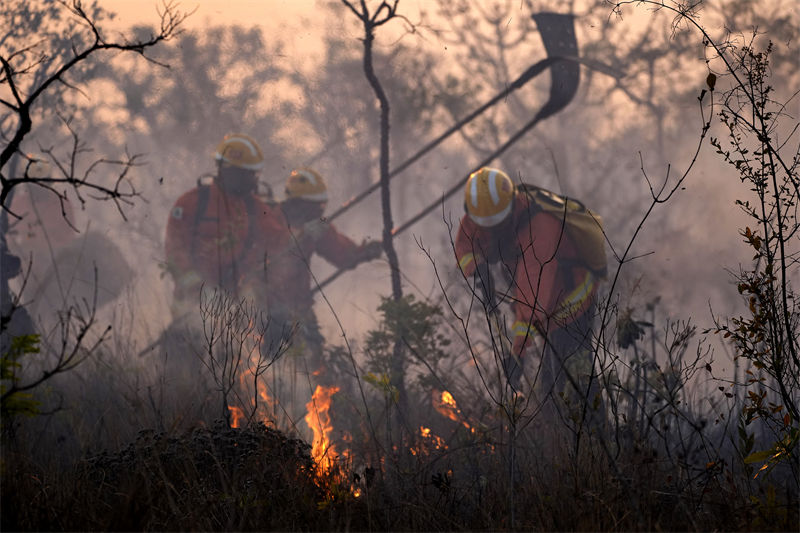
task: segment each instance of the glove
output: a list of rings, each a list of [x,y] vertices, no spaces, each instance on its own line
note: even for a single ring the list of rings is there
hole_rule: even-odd
[[[522,361],[512,355],[507,355],[502,362],[503,369],[509,384],[511,385],[514,390],[520,390],[521,377],[523,373],[522,368]]]
[[[380,257],[383,251],[383,245],[381,241],[370,241],[366,241],[362,242],[360,256],[359,258],[361,262],[371,261]]]

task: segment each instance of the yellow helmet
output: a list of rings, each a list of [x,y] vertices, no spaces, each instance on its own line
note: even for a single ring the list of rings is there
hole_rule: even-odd
[[[31,153],[26,155],[29,161],[26,169],[28,178],[51,178],[52,168],[50,163],[44,155],[36,153]]]
[[[293,170],[288,178],[285,191],[287,198],[295,198],[320,202],[325,202],[328,200],[327,187],[323,177],[315,171],[306,167],[302,167]]]
[[[254,139],[246,134],[239,133],[227,134],[217,147],[214,156],[217,161],[227,163],[228,165],[253,171],[260,170],[264,165],[264,157],[260,148]]]
[[[468,215],[478,226],[489,227],[494,226],[501,222],[511,213],[515,188],[513,183],[509,176],[499,169],[483,167],[469,176],[465,188],[465,207]]]

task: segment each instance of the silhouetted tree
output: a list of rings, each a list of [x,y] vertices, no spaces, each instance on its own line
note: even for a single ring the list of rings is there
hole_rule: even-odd
[[[142,39],[120,37],[111,40],[97,22],[107,15],[94,4],[87,7],[79,0],[48,2],[3,3],[0,11],[7,29],[0,39],[0,109],[0,209],[2,213],[3,251],[4,258],[9,213],[16,217],[10,204],[13,191],[22,184],[48,189],[57,195],[63,207],[67,197],[60,185],[71,187],[80,201],[85,202],[86,196],[114,201],[122,213],[122,203],[130,201],[138,193],[128,178],[128,170],[137,163],[137,155],[128,155],[120,160],[100,158],[84,166],[81,158],[89,150],[71,116],[75,109],[70,103],[71,94],[80,93],[79,88],[96,56],[106,52],[139,54],[146,59],[149,49],[176,36],[185,17],[172,3],[165,3],[161,13],[159,30]],[[54,356],[35,371],[25,373],[21,358],[38,352],[38,336],[31,334],[11,339],[3,351],[3,385],[1,399],[5,415],[15,399],[39,386],[59,374],[72,370],[89,356],[105,340],[110,327],[93,338],[88,337],[96,322],[97,292],[93,299],[63,310],[60,316],[60,342],[56,344]],[[51,161],[54,171],[46,175],[32,172],[34,160],[24,152],[23,145],[35,126],[48,115],[58,117],[66,128],[70,142],[62,146],[41,149]],[[119,171],[109,182],[97,177],[98,170],[107,165],[117,167]],[[6,328],[18,302],[3,308],[2,330]],[[3,268],[2,290],[8,291],[8,278],[15,273]],[[75,28],[65,39],[59,32],[65,27]],[[10,165],[14,156],[19,165]]]

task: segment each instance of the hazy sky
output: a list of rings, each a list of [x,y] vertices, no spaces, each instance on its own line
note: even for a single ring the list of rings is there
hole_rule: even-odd
[[[338,3],[337,0],[180,0],[175,3],[180,11],[192,13],[183,26],[186,30],[210,25],[229,24],[238,24],[246,26],[259,25],[273,31],[282,31],[291,30],[297,32],[294,40],[302,41],[304,35],[311,35],[318,32],[322,25],[320,14],[325,4]],[[157,11],[163,4],[161,0],[98,0],[99,5],[118,14],[117,22],[123,26],[141,23],[156,23],[158,19]],[[426,0],[404,0],[399,4],[403,14],[413,19],[419,8],[426,4]],[[329,25],[332,21],[324,21]]]
[[[725,249],[718,235],[709,234],[708,227],[730,227],[729,248],[738,244],[735,224],[722,222],[737,214],[732,199],[725,196],[728,190],[722,191],[716,165],[707,174],[699,164],[694,176],[686,183],[688,191],[677,196],[658,222],[651,220],[640,240],[644,256],[636,265],[643,264],[642,269],[658,280],[650,285],[656,293],[667,287],[663,300],[671,300],[680,316],[708,317],[708,301],[729,294],[729,278],[723,267],[736,264],[737,257]],[[193,12],[183,25],[188,31],[227,24],[262,27],[268,39],[280,40],[286,46],[274,59],[276,65],[289,71],[288,65],[310,78],[310,87],[314,88],[323,69],[314,61],[326,34],[338,34],[357,51],[361,34],[353,17],[331,17],[326,5],[341,4],[339,0],[178,0],[177,5],[182,12]],[[606,144],[607,139],[631,127],[621,111],[614,116],[616,120],[606,119],[603,113],[591,114],[591,107],[579,108],[576,101],[562,116],[541,125],[537,132],[539,145],[563,143],[564,147],[559,167],[568,176],[574,176],[574,194],[578,194],[585,182],[581,171],[590,164],[581,160],[580,146],[590,146],[593,142]],[[373,276],[377,288],[369,293],[369,299],[358,298],[359,312],[347,312],[348,317],[369,317],[369,324],[347,325],[353,329],[371,326],[377,294],[388,291],[386,263],[376,262],[360,267],[357,273],[341,277],[331,289],[341,300],[353,296],[355,287],[363,290],[365,277]],[[109,25],[110,30],[121,30],[137,24],[156,25],[159,20],[158,11],[162,0],[99,0],[99,6],[117,14],[116,25]],[[644,190],[645,184],[639,172],[638,145],[619,147],[617,160],[630,160],[632,171],[627,173],[615,169],[603,183],[612,183],[619,191]],[[433,277],[428,261],[421,256],[410,232],[395,242],[404,247],[403,265],[415,282],[427,288]],[[153,193],[148,209],[153,220],[165,220],[171,204],[184,189],[194,185],[196,174],[181,177],[179,172],[171,172],[169,184],[179,183],[162,196]],[[627,229],[612,236],[615,242],[623,243],[628,237],[628,217],[639,213],[620,201],[612,205],[600,205],[595,209],[604,216],[609,227]],[[662,89],[674,82],[702,87],[706,73],[699,56],[686,62],[682,76],[675,80],[675,68],[659,77],[656,89]],[[361,223],[357,214],[369,211],[365,202],[362,210],[354,210],[336,223],[355,239],[377,237],[376,226]],[[443,54],[458,57],[454,51],[447,51],[445,38],[432,30],[406,35],[406,45],[419,48],[435,47]],[[621,40],[641,29],[636,17],[651,17],[651,12],[631,8],[624,18],[610,20],[619,30],[610,34]],[[579,43],[597,43],[597,17],[582,15],[576,23]],[[433,215],[414,228],[413,235],[424,234],[429,243],[441,238],[446,231]],[[412,214],[399,209],[416,210],[413,202],[401,202],[405,182],[397,181],[393,192],[397,208],[394,213],[396,225],[403,222]],[[528,16],[533,4],[541,7],[545,2],[514,1],[508,24],[510,35],[523,16]],[[401,0],[399,9],[413,21],[419,6],[434,7],[434,0]],[[168,161],[170,156],[152,148],[147,152],[151,165],[141,172],[159,174],[159,162]],[[162,229],[160,225],[154,233],[151,255],[153,265],[163,260]],[[470,162],[479,158],[467,150],[467,159],[461,167],[437,177],[444,185],[456,179],[457,173],[466,171]],[[713,279],[699,291],[685,283],[687,276],[682,274],[688,263],[696,272],[692,279]],[[620,110],[627,106],[639,114],[639,108],[630,105],[625,94],[620,91],[611,94],[611,98],[625,100],[621,103],[610,100],[602,107]],[[407,25],[399,23],[381,28],[380,36],[386,49],[394,45],[393,38],[383,38],[388,32],[406,32]],[[292,157],[301,161],[318,147],[298,142],[292,145]],[[603,62],[609,61],[605,46],[596,46],[581,50],[587,57]],[[589,120],[595,120],[590,136],[579,128],[572,130],[555,128],[557,122],[568,124],[571,119],[577,126]],[[668,109],[670,113],[684,113],[689,105],[694,113],[695,102],[694,98],[686,102],[680,101]],[[338,185],[331,194],[339,200],[355,192]],[[210,152],[210,143],[205,139],[197,148],[198,159],[204,157]],[[313,95],[323,107],[334,101],[323,91]],[[678,151],[670,163],[678,166],[686,163],[686,151]],[[347,161],[330,157],[318,163],[333,168]],[[302,124],[285,120],[288,132],[302,132]],[[628,81],[627,88],[637,94],[642,92],[645,85]],[[541,58],[541,43],[535,41],[531,49],[534,58]],[[566,11],[564,4],[549,2],[550,9]],[[519,73],[526,64],[512,64],[508,70]],[[608,193],[606,188],[606,201],[613,202],[621,195]],[[440,250],[444,262],[450,259],[446,246]],[[429,132],[420,132],[420,138],[410,140],[420,144]],[[395,100],[393,110],[402,110],[403,102]],[[439,132],[449,123],[435,125],[432,129]],[[673,220],[669,216],[673,211],[682,213]],[[702,261],[697,259],[700,252],[708,254]],[[281,103],[286,99],[284,94],[274,100]],[[648,169],[653,173],[662,172],[660,167]],[[211,160],[207,157],[204,164],[211,169]],[[652,153],[651,147],[645,146],[646,155]],[[283,175],[276,173],[276,180],[283,180]],[[451,162],[444,160],[435,164],[445,165]],[[158,295],[170,294],[167,288]],[[394,163],[400,156],[392,153]],[[601,87],[604,79],[594,83]],[[510,60],[522,60],[520,55]],[[334,325],[333,335],[339,334]],[[263,98],[271,105],[271,98]],[[536,94],[529,89],[528,96]],[[686,135],[695,135],[693,129]],[[658,239],[658,245],[649,242]],[[413,271],[412,264],[420,267]],[[140,272],[142,280],[148,278]],[[290,141],[281,137],[279,141]]]
[[[338,4],[337,0],[172,0],[180,12],[191,14],[181,26],[186,30],[223,25],[260,26],[266,35],[280,35],[284,44],[286,57],[301,56],[306,59],[320,51],[320,39],[326,30],[336,26],[338,31],[346,31],[341,26],[344,20],[330,20],[326,15],[325,5]],[[117,31],[138,24],[158,25],[163,0],[97,0],[100,6],[116,14]],[[410,20],[416,21],[421,7],[434,4],[426,0],[401,0],[400,11]],[[388,35],[390,43],[407,31],[405,25],[391,23],[378,34],[381,39]],[[360,34],[354,25],[354,39],[360,38]]]
[[[248,25],[262,21],[270,21],[278,18],[302,16],[313,13],[316,5],[316,0],[190,0],[179,2],[180,9],[186,12],[196,10],[192,16],[187,22],[187,27],[194,27],[203,25],[209,20],[220,22],[237,23]],[[151,0],[100,0],[99,5],[119,14],[120,22],[156,20],[156,9],[162,3]]]

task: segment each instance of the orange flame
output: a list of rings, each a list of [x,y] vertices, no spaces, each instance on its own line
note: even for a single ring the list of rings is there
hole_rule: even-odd
[[[237,428],[241,427],[241,424],[245,417],[244,411],[240,408],[236,406],[230,406],[229,404],[228,409],[231,413],[232,417],[232,421],[231,425],[233,428]]]
[[[424,455],[429,455],[429,450],[433,449],[438,450],[446,450],[448,446],[441,437],[433,433],[430,428],[420,426],[420,435],[422,438],[420,442],[420,450],[411,449],[411,453],[416,456],[418,452]]]
[[[326,471],[330,470],[333,465],[335,450],[330,440],[330,434],[333,429],[329,411],[331,404],[332,396],[339,391],[339,387],[326,387],[318,385],[312,396],[311,401],[306,404],[307,413],[304,419],[308,426],[312,429],[314,436],[312,446],[312,457],[321,468]]]
[[[267,406],[271,409],[273,409],[275,405],[275,400],[270,396],[268,392],[267,385],[260,380],[257,384],[258,394],[263,403],[262,406]],[[267,417],[265,413],[262,417],[267,424]]]
[[[251,363],[249,366],[245,366],[239,373],[238,377],[243,396],[249,400],[246,407],[250,409],[254,412],[254,419],[262,422],[267,426],[272,426],[274,420],[271,416],[274,411],[276,403],[274,398],[269,395],[267,386],[263,379],[254,380],[254,373],[255,363]],[[239,423],[244,417],[244,411],[237,407],[228,406],[230,411],[238,410],[233,415],[235,423]],[[255,384],[256,390],[252,390]],[[237,424],[232,427],[239,427]]]
[[[451,394],[447,391],[443,391],[441,397],[442,403],[443,403],[449,406],[454,409],[457,409],[457,405],[455,400]]]
[[[448,391],[442,391],[440,395],[437,395],[437,391],[433,391],[433,404],[435,409],[444,416],[452,420],[457,422],[459,421],[458,408],[454,398]]]
[[[441,394],[437,396],[437,391],[433,390],[433,406],[442,415],[456,422],[459,422],[467,428],[472,428],[465,420],[455,401],[454,397],[446,390],[441,392]]]

